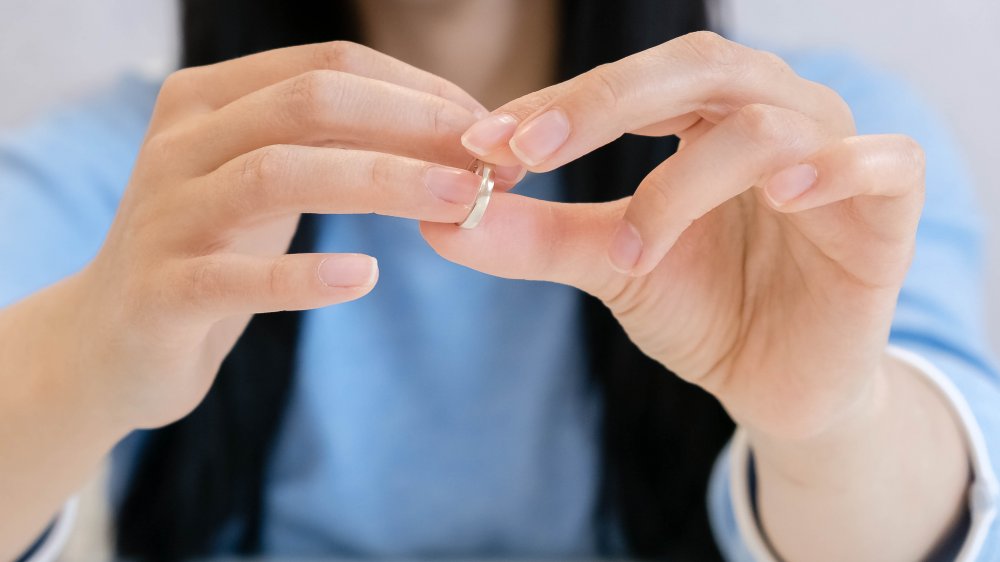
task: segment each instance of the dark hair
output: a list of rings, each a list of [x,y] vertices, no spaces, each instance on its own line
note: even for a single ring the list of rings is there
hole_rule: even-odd
[[[118,555],[140,559],[170,560],[210,554],[222,527],[239,532],[238,554],[258,553],[266,506],[263,502],[265,471],[294,377],[293,365],[301,313],[257,314],[222,366],[217,379],[203,403],[183,420],[149,433],[116,514]],[[583,295],[590,371],[599,383],[603,394],[602,463],[602,529],[619,528],[629,557],[707,560],[720,558],[708,525],[705,494],[712,464],[734,427],[718,403],[709,394],[677,378],[636,349],[604,305]],[[267,49],[336,39],[359,40],[352,4],[346,0],[301,1],[273,0],[183,0],[183,65],[207,64]],[[562,0],[560,74],[567,77],[707,26],[705,0]],[[576,201],[612,200],[628,195],[648,171],[676,150],[676,139],[627,136],[565,167],[565,178]],[[291,252],[308,252],[313,244],[313,221],[306,215],[293,242]]]

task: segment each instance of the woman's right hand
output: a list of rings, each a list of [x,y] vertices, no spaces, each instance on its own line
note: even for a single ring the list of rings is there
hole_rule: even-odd
[[[281,49],[209,66],[181,70],[166,79],[117,217],[98,256],[74,280],[82,296],[78,313],[91,320],[87,348],[75,376],[87,378],[123,427],[156,427],[183,417],[203,399],[220,365],[253,313],[316,308],[360,298],[372,289],[378,275],[375,259],[359,254],[285,254],[301,213],[373,213],[449,223],[463,220],[470,208],[481,178],[466,170],[471,158],[458,141],[461,133],[486,111],[473,98],[449,82],[359,45],[341,42]]]

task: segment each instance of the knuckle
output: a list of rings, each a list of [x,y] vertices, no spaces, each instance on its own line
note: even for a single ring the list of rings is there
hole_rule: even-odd
[[[840,146],[847,149],[842,151],[834,148],[832,152],[838,175],[854,185],[869,189],[871,186],[869,181],[872,175],[872,167],[873,161],[863,143],[855,142],[860,139],[846,139]]]
[[[604,64],[595,68],[587,73],[587,78],[583,83],[585,88],[590,92],[597,97],[598,103],[602,108],[612,109],[620,107],[622,101],[625,97],[625,93],[621,85],[621,81],[615,74],[615,67],[611,64]]]
[[[386,154],[376,153],[368,160],[368,171],[370,187],[379,190],[394,185],[393,177],[394,173],[394,163],[393,158]]]
[[[170,116],[187,109],[207,105],[202,97],[204,88],[201,84],[205,79],[207,71],[204,67],[192,67],[178,70],[170,74],[163,82],[158,93],[156,101],[156,114]]]
[[[435,77],[427,83],[427,91],[432,95],[444,99],[458,99],[465,96],[463,91],[462,91],[449,81]]]
[[[918,170],[922,175],[926,167],[926,154],[921,144],[915,139],[907,135],[899,135],[898,140],[900,144],[900,149],[904,156],[906,161],[911,169]]]
[[[669,230],[680,232],[684,231],[711,209],[705,208],[691,197],[690,190],[679,184],[677,179],[668,173],[658,173],[654,172],[647,176],[643,181],[633,200],[644,208],[646,217],[657,217],[662,225],[670,225],[670,229],[663,226],[652,227],[662,235]],[[644,228],[636,223],[639,228]]]
[[[768,51],[759,50],[755,52],[759,60],[761,65],[771,70],[776,74],[780,74],[793,73],[793,71],[784,59],[772,52]]]
[[[280,145],[272,145],[255,150],[245,156],[239,173],[238,190],[233,199],[244,204],[238,206],[256,208],[265,203],[272,186],[280,181],[289,168],[290,152],[284,147]]]
[[[727,67],[739,62],[741,58],[741,47],[737,44],[724,38],[715,32],[707,31],[698,31],[680,37],[680,41],[689,48],[696,57],[713,69]]]
[[[311,123],[324,114],[323,110],[330,93],[336,90],[336,71],[324,70],[313,70],[302,74],[295,78],[289,83],[284,95],[284,104],[289,118],[296,122]]]
[[[216,299],[224,294],[224,274],[225,264],[219,259],[214,256],[205,256],[194,261],[190,268],[187,281],[184,285],[184,296],[189,302],[200,303]]]
[[[784,144],[790,141],[789,123],[786,115],[778,108],[764,104],[749,104],[738,110],[735,115],[736,124],[741,134],[753,142],[770,146]]]
[[[271,262],[268,273],[268,281],[267,291],[276,304],[281,308],[288,308],[296,292],[295,282],[294,267],[295,263],[289,255],[282,255]]]
[[[649,189],[643,190],[642,205],[647,208],[652,216],[662,217],[666,220],[675,221],[680,217],[674,216],[684,207],[676,204],[680,194],[684,193],[683,190],[679,190],[673,179],[667,173],[652,173],[643,180],[643,184],[648,185]]]
[[[348,71],[353,68],[359,52],[363,47],[355,43],[348,41],[339,40],[323,43],[317,46],[315,53],[316,55],[315,67],[330,70]]]
[[[922,190],[924,189],[924,180],[926,173],[926,154],[924,149],[920,143],[915,139],[906,135],[899,135],[897,139],[899,144],[899,150],[901,154],[902,164],[904,168],[911,178],[909,184]]]
[[[447,100],[430,95],[427,95],[430,104],[428,112],[428,126],[436,137],[449,137],[459,135],[466,128],[472,124],[472,118],[463,115],[464,111],[459,111],[457,106]]]
[[[147,155],[160,161],[168,161],[175,160],[183,149],[185,144],[178,133],[172,129],[165,129],[154,133],[145,141],[142,152]]]
[[[196,68],[184,68],[175,71],[168,75],[161,85],[160,94],[160,98],[171,98],[187,96],[194,89],[196,80],[200,70]]]
[[[853,137],[844,140],[837,151],[832,154],[831,162],[835,162],[838,175],[851,185],[860,186],[859,192],[867,194],[875,194],[893,197],[915,195],[922,195],[925,188],[925,174],[926,158],[923,148],[914,138],[900,134]]]

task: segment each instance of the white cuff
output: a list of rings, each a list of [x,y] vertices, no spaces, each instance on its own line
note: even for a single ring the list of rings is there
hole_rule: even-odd
[[[36,545],[28,558],[21,562],[54,562],[62,552],[72,532],[77,515],[79,500],[76,496],[68,500],[50,528],[41,543]]]
[[[919,355],[895,346],[888,346],[887,351],[888,355],[912,367],[926,378],[931,384],[952,407],[961,424],[969,454],[973,477],[968,493],[968,507],[971,518],[969,530],[955,562],[969,562],[975,560],[981,550],[991,524],[996,516],[1000,488],[990,460],[982,431],[965,399],[949,378],[931,363]],[[754,559],[763,562],[777,562],[777,558],[770,549],[759,528],[752,503],[749,479],[750,448],[745,430],[738,427],[731,444],[730,472],[729,476],[732,507],[740,536]]]

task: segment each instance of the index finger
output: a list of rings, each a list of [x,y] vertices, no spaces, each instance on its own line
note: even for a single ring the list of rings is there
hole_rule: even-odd
[[[510,102],[472,126],[462,138],[466,148],[483,159],[503,164],[522,163],[535,172],[550,171],[630,132],[663,135],[679,133],[701,118],[717,123],[745,105],[764,104],[793,110],[811,117],[835,133],[845,136],[853,134],[854,127],[849,108],[831,89],[798,76],[776,56],[740,45],[709,32],[698,32],[681,37],[610,64],[603,65],[570,80]]]
[[[167,78],[192,93],[195,102],[200,102],[205,109],[216,109],[252,92],[313,70],[335,70],[391,83],[435,95],[453,102],[478,116],[486,115],[486,109],[470,95],[450,81],[362,45],[345,41],[330,42],[281,48],[209,65],[184,69]],[[211,80],[210,86],[197,86]]]

